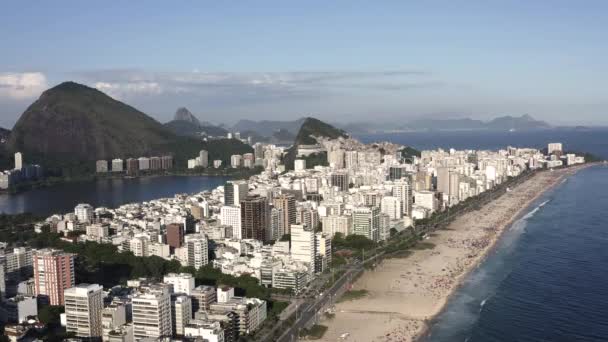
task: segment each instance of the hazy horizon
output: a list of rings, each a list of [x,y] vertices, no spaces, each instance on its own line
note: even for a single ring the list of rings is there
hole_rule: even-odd
[[[404,122],[417,118],[469,118],[487,120],[498,116],[527,114],[555,125],[608,125],[607,99],[601,90],[608,70],[603,36],[608,26],[608,4],[600,1],[577,3],[558,0],[550,4],[510,1],[498,3],[474,1],[461,4],[441,0],[432,4],[395,2],[382,3],[316,2],[301,4],[274,2],[251,5],[149,2],[145,6],[135,3],[86,4],[78,2],[44,3],[34,6],[17,3],[6,5],[0,37],[5,53],[0,55],[0,126],[11,128],[24,110],[46,89],[64,81],[74,81],[95,87],[163,122],[169,121],[178,107],[187,107],[201,120],[232,125],[240,119],[263,120],[291,120],[311,115],[329,122]]]

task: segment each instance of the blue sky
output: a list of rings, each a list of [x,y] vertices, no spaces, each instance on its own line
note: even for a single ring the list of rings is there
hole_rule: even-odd
[[[136,107],[162,121],[168,121],[177,107],[186,106],[203,120],[230,123],[242,118],[289,119],[312,115],[331,121],[362,121],[370,119],[398,122],[420,117],[465,117],[486,118],[508,114],[528,114],[558,124],[608,124],[606,87],[607,71],[608,2],[602,1],[553,1],[313,1],[301,2],[281,1],[239,2],[168,1],[88,2],[76,1],[3,3],[0,14],[0,125],[11,127],[22,111],[45,89],[66,80],[72,80],[96,87]]]

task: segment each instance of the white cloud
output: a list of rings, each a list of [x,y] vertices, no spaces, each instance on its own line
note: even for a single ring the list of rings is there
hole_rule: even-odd
[[[48,84],[46,76],[42,73],[38,72],[26,72],[24,73],[0,73],[0,97],[7,97],[13,99],[19,100],[31,98],[39,96],[41,92],[42,92],[48,88]]]
[[[156,95],[161,94],[163,90],[160,84],[156,82],[134,81],[129,81],[125,82],[95,82],[94,87],[116,98],[123,98],[132,95]]]
[[[201,72],[197,70],[190,72],[157,72],[137,70],[102,70],[76,74],[81,78],[98,89],[120,98],[140,95],[179,94],[194,93],[192,94],[227,92],[232,93],[273,93],[277,95],[311,93],[318,93],[321,88],[326,90],[344,88],[367,88],[388,91],[393,87],[397,88],[401,85],[405,88],[412,88],[419,82],[427,86],[429,73],[422,71],[411,71],[347,72],[265,72],[240,73],[220,72]]]

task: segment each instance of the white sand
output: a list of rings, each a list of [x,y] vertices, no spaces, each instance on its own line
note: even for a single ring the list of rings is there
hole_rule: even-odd
[[[435,248],[424,250],[413,250],[412,254],[404,258],[386,259],[375,270],[365,272],[354,285],[353,289],[366,289],[369,293],[365,298],[336,304],[336,316],[330,320],[326,319],[321,323],[329,327],[322,341],[338,341],[341,334],[349,333],[346,341],[368,342],[373,341],[413,341],[428,328],[427,322],[440,313],[452,293],[458,288],[460,280],[472,269],[477,266],[491,249],[504,229],[525,209],[544,192],[560,182],[562,178],[577,171],[582,166],[551,172],[547,171],[539,173],[494,201],[484,206],[479,210],[465,214],[456,219],[447,229],[434,232],[431,238],[424,241],[434,244]]]

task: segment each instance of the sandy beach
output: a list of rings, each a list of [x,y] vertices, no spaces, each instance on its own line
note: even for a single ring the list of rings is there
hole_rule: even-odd
[[[545,192],[568,176],[586,166],[582,166],[559,170],[540,172],[479,210],[467,213],[459,217],[444,230],[436,231],[426,242],[434,244],[434,248],[417,250],[413,249],[411,255],[403,258],[395,258],[384,260],[375,270],[365,272],[353,286],[354,290],[366,289],[369,293],[364,298],[337,304],[335,317],[320,322],[329,327],[321,341],[355,341],[359,342],[382,341],[414,341],[428,329],[428,322],[441,312],[450,297],[467,273],[478,265],[492,248],[504,230],[534,201]],[[344,340],[339,337],[346,333],[350,334]]]

